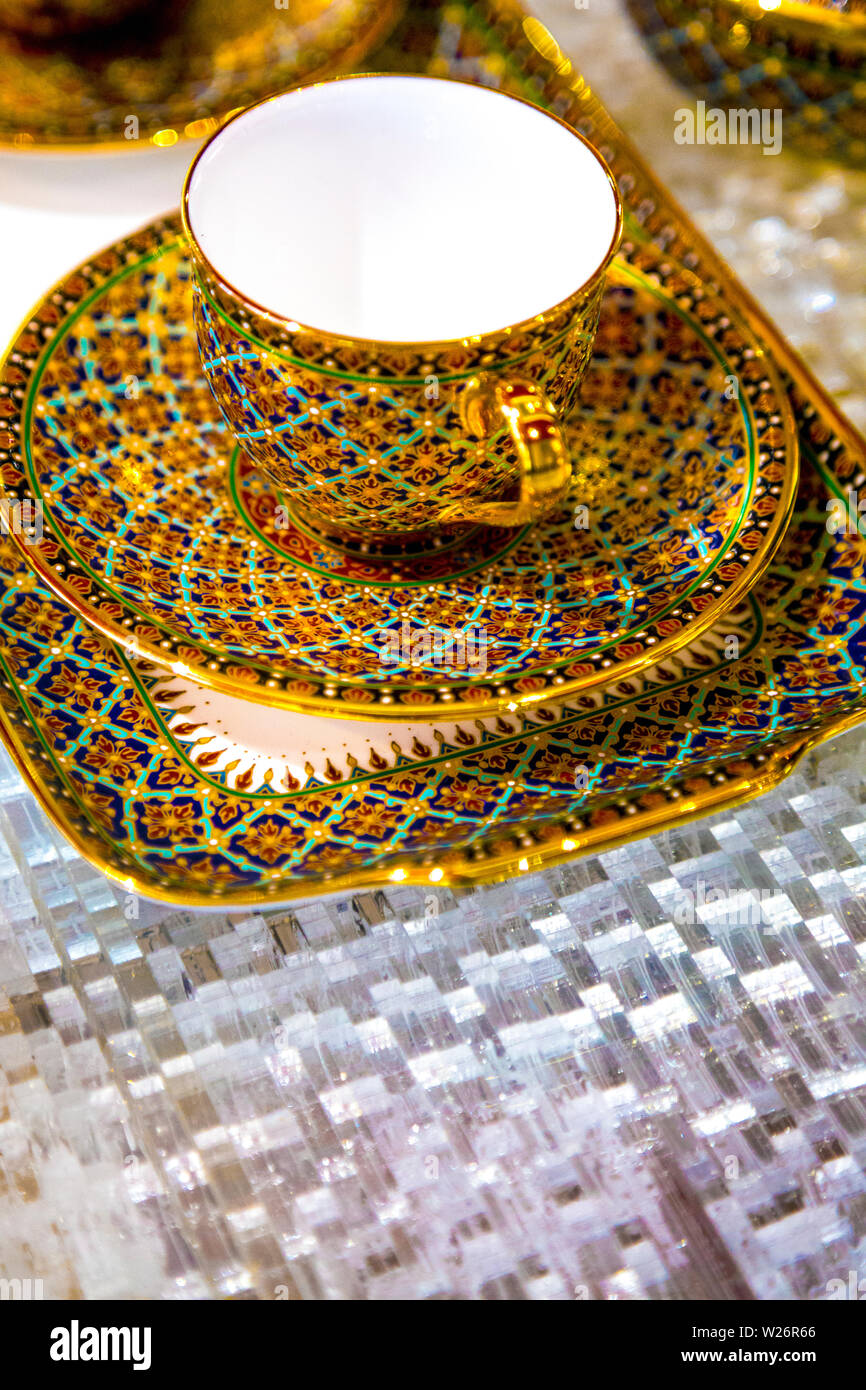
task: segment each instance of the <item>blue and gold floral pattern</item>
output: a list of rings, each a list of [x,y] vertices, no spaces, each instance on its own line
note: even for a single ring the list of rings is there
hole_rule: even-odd
[[[494,382],[514,391],[533,393],[533,404],[560,417],[573,409],[588,364],[600,312],[607,262],[566,304],[521,325],[450,344],[384,344],[340,338],[260,315],[209,272],[187,228],[194,268],[193,315],[205,377],[237,443],[288,496],[300,514],[315,517],[315,528],[363,551],[369,546],[415,548],[454,519],[472,522],[483,504],[512,498],[522,468],[511,432],[493,403]],[[489,414],[489,429],[470,428],[469,416],[474,404]]]

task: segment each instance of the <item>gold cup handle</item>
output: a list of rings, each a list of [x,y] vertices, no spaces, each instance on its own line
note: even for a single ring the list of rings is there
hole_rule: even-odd
[[[482,438],[495,430],[497,417],[504,416],[517,452],[520,466],[520,485],[518,498],[507,501],[479,502],[468,500],[450,509],[444,520],[461,520],[506,527],[518,526],[533,522],[558,507],[567,496],[572,476],[571,460],[565,446],[554,407],[534,384],[528,381],[485,381],[476,377],[467,384],[463,407],[465,423],[471,432]]]

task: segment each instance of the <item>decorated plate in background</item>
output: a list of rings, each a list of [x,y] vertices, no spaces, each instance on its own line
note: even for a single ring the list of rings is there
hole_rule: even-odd
[[[762,144],[778,153],[783,140],[814,156],[830,157],[861,168],[866,164],[866,13],[862,0],[715,0],[708,5],[699,0],[627,0],[628,10],[651,51],[673,77],[704,100],[702,120],[710,128],[697,134],[709,142],[734,122],[759,123]]]
[[[156,0],[117,25],[43,43],[0,29],[0,145],[23,149],[116,148],[124,151],[147,145],[165,146],[207,135],[232,111],[289,86],[357,66],[390,31],[399,12],[400,0],[244,0]]]

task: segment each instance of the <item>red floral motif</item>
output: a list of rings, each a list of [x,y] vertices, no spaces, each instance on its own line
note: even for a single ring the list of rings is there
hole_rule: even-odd
[[[797,690],[846,683],[844,668],[839,670],[839,659],[816,654],[785,661],[783,665],[783,679],[792,690]]]
[[[200,808],[193,802],[174,802],[143,802],[138,809],[137,815],[147,838],[151,840],[189,840],[201,833],[200,816]]]
[[[64,664],[58,674],[53,677],[48,687],[52,694],[63,703],[80,706],[87,710],[91,710],[104,706],[105,692],[102,682],[73,664]]]
[[[253,823],[244,834],[237,837],[237,843],[255,858],[261,860],[270,866],[276,865],[290,856],[303,843],[303,835],[298,829],[286,822],[272,817],[267,817]]]
[[[85,753],[83,761],[86,765],[122,782],[131,777],[138,767],[147,760],[147,753],[139,746],[125,742],[109,734],[95,734]]]

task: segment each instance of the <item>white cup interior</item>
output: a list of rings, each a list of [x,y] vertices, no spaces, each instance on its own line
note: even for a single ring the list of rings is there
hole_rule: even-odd
[[[271,312],[338,335],[402,342],[448,340],[486,333],[528,319],[565,299],[589,279],[608,253],[616,226],[616,200],[602,163],[574,133],[535,108],[480,86],[410,76],[377,76],[325,83],[282,95],[234,119],[206,148],[189,180],[189,224],[207,259],[230,285]]]

